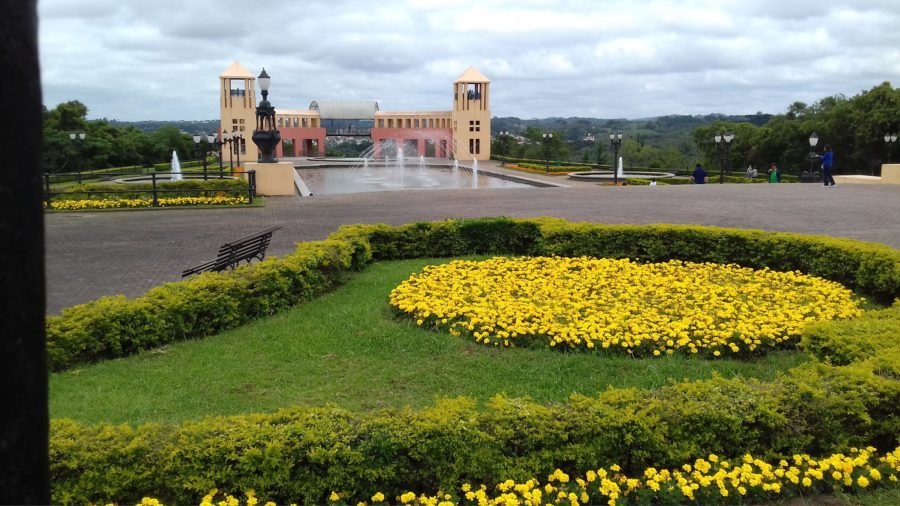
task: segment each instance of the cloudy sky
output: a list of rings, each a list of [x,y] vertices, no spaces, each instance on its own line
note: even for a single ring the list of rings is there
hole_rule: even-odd
[[[492,80],[492,115],[527,118],[557,116],[636,118],[673,114],[784,112],[793,101],[811,102],[835,94],[854,95],[888,80],[900,87],[900,10],[896,0],[716,0],[581,1],[527,0],[386,0],[379,2],[358,0],[248,1],[230,0],[39,0],[40,44],[44,100],[49,107],[74,98],[88,105],[90,117],[129,120],[218,119],[218,75],[237,58],[255,75],[263,66],[272,77],[271,100],[276,108],[305,109],[312,100],[377,100],[383,111],[450,110],[453,81],[471,64]]]

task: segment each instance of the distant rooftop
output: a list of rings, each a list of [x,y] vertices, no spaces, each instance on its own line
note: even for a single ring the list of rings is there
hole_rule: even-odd
[[[313,101],[310,105],[309,110],[318,111],[322,119],[374,119],[375,114],[380,109],[376,101]]]

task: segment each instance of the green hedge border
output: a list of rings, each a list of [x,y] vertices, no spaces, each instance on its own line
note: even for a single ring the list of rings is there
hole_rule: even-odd
[[[817,324],[808,328],[802,342],[818,361],[793,369],[771,382],[719,378],[671,384],[658,390],[610,389],[597,398],[575,397],[565,404],[549,405],[499,397],[482,407],[467,399],[441,401],[431,408],[355,413],[332,407],[284,410],[277,413],[211,418],[179,425],[89,426],[65,419],[51,423],[51,468],[54,503],[134,501],[150,491],[166,501],[191,502],[215,486],[237,493],[250,489],[272,500],[323,503],[333,489],[352,501],[365,500],[375,492],[428,491],[455,486],[464,481],[488,483],[546,475],[556,468],[575,473],[599,465],[620,464],[626,472],[681,464],[710,453],[733,457],[748,453],[771,460],[797,453],[819,455],[870,445],[889,450],[897,446],[900,422],[900,309],[900,302],[889,309],[870,312],[860,319]],[[90,361],[120,356],[169,342],[213,334],[299,303],[336,286],[349,269],[361,269],[374,260],[484,253],[600,256],[655,261],[673,258],[800,271],[839,281],[885,303],[900,296],[900,252],[886,246],[834,238],[692,226],[614,226],[571,223],[557,219],[513,220],[500,218],[419,223],[404,226],[358,225],[343,227],[327,240],[300,244],[296,253],[223,273],[208,274],[158,287],[139,298],[110,297],[66,310],[47,322],[51,365],[57,370]]]

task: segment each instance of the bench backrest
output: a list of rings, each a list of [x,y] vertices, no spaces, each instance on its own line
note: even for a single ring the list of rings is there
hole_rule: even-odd
[[[282,227],[273,227],[237,240],[226,243],[220,247],[216,264],[222,265],[222,268],[233,267],[242,261],[249,261],[255,258],[262,260],[265,256],[265,252],[271,241],[272,233]]]

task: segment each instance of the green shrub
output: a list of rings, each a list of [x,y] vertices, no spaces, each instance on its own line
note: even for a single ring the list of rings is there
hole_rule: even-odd
[[[576,165],[559,165],[552,161],[549,165],[549,169],[546,164],[534,163],[520,162],[515,165],[522,168],[538,171],[551,173],[578,172],[588,171],[592,170],[592,166]]]
[[[810,325],[803,329],[802,347],[821,361],[836,365],[845,365],[872,357],[886,350],[900,348],[900,303],[896,303],[892,308],[880,311],[869,311],[859,318],[829,323],[821,322]]]

